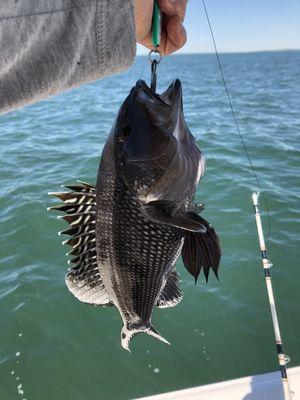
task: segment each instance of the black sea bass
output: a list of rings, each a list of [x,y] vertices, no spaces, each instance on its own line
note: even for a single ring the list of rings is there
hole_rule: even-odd
[[[73,247],[69,253],[71,267],[66,277],[67,288],[81,301],[99,306],[116,306],[122,318],[121,345],[129,351],[129,341],[136,333],[144,332],[168,343],[151,324],[153,307],[163,308],[175,306],[182,298],[175,264],[181,253],[186,268],[197,279],[202,267],[207,280],[210,266],[217,275],[221,254],[218,238],[213,228],[199,214],[201,207],[193,203],[195,189],[204,171],[205,161],[184,120],[182,105],[181,83],[176,79],[162,95],[155,94],[141,79],[133,88],[121,107],[102,154],[96,187],[84,182],[66,186],[70,191],[52,194],[63,200],[63,204],[50,208],[66,212],[62,218],[70,223],[70,228],[60,233],[72,236],[65,243]]]

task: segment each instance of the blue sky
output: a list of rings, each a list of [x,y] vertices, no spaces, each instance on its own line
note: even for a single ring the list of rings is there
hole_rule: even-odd
[[[219,52],[232,52],[264,50],[291,49],[300,49],[300,0],[206,0],[206,6],[210,17]],[[185,22],[185,26],[188,34],[188,39],[186,44],[183,49],[178,52],[184,53],[199,52],[213,52],[213,47],[201,0],[189,0]],[[145,54],[148,52],[142,46],[138,46],[138,54]]]

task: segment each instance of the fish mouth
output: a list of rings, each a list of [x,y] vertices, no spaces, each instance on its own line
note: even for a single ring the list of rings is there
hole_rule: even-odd
[[[126,120],[129,131],[129,134],[124,145],[124,151],[127,162],[133,162],[150,161],[155,160],[170,153],[174,154],[177,148],[177,142],[176,138],[173,134],[178,126],[178,122],[182,115],[182,99],[181,82],[177,78],[167,89],[164,93],[158,94],[151,90],[143,80],[138,81],[128,97],[126,103]]]
[[[138,80],[134,89],[138,96],[142,97],[143,101],[152,100],[163,106],[166,105],[172,107],[177,103],[182,100],[182,87],[180,79],[175,79],[163,93],[159,94],[155,92],[148,86],[144,80]]]

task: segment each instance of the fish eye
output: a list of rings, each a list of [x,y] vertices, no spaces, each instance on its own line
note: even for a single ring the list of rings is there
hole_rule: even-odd
[[[130,133],[131,129],[130,131],[130,127],[129,125],[125,125],[121,130],[119,134],[117,136],[117,140],[120,142],[125,142],[128,137],[129,137]]]

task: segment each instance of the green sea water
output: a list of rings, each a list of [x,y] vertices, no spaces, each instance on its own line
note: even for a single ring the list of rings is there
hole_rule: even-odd
[[[186,120],[206,157],[208,167],[195,197],[206,205],[203,216],[213,224],[221,239],[223,254],[220,270],[220,283],[212,275],[206,285],[202,274],[196,286],[179,259],[178,266],[185,298],[176,308],[155,310],[152,323],[172,344],[168,346],[147,335],[139,335],[131,342],[132,355],[120,348],[121,320],[115,308],[101,309],[80,303],[68,291],[64,283],[64,276],[67,270],[66,251],[56,233],[67,226],[45,210],[53,201],[46,192],[59,190],[59,185],[80,179],[94,183],[101,151],[120,105],[138,78],[149,80],[150,68],[147,58],[139,57],[128,72],[74,90],[0,117],[0,152],[1,174],[0,220],[1,228],[0,309],[0,400],[55,400],[116,400],[127,399],[270,371],[277,369],[276,352],[250,195],[256,188],[239,138],[236,132],[214,55],[185,55],[165,58],[158,68],[158,90],[164,90],[175,77],[182,79]],[[299,219],[300,51],[221,55],[221,60],[234,107],[247,147],[268,200],[271,219],[269,255],[274,265],[272,275],[285,350],[291,357],[290,366],[300,365]],[[263,211],[265,228],[268,223]]]

